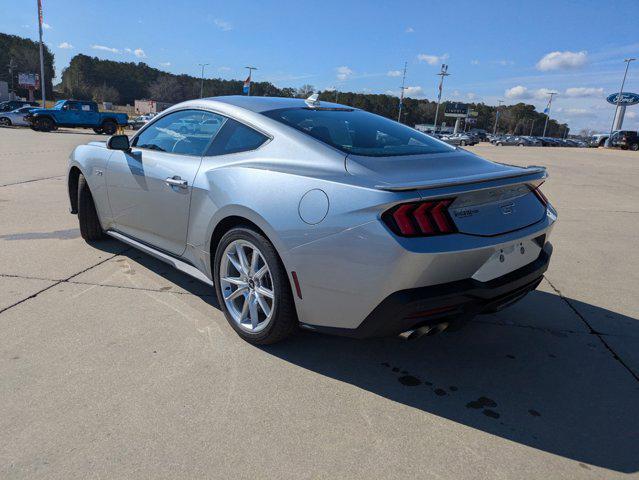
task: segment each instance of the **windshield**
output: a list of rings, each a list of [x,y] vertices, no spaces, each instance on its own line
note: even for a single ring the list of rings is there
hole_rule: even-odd
[[[57,102],[56,102],[54,106],[53,105],[53,109],[61,109],[62,105],[64,104],[65,100],[61,100]]]
[[[294,108],[290,109],[280,109],[263,112],[268,117],[290,126],[307,134],[346,153],[357,155],[380,157],[451,152],[454,148],[423,133],[383,117],[359,110],[349,109]]]

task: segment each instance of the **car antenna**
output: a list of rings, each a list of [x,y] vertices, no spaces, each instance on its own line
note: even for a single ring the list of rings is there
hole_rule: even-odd
[[[305,101],[305,102],[309,107],[314,108],[319,107],[320,105],[319,97],[319,93],[312,93]]]

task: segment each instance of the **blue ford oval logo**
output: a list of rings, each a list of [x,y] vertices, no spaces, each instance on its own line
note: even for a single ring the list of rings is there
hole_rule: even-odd
[[[639,94],[628,92],[623,92],[619,101],[619,105],[625,105],[623,106],[634,105],[639,103]],[[608,96],[607,99],[608,102],[614,105],[618,105],[617,104],[619,93],[615,93]]]

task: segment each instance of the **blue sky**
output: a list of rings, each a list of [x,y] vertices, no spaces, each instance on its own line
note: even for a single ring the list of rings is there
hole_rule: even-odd
[[[638,1],[452,1],[251,1],[140,1],[44,0],[45,39],[55,54],[58,76],[73,55],[79,52],[107,59],[144,62],[169,72],[199,75],[198,63],[209,63],[205,76],[244,79],[246,64],[259,67],[254,79],[270,81],[281,87],[309,83],[320,89],[334,88],[356,92],[398,93],[401,82],[400,71],[407,60],[407,94],[416,98],[435,98],[439,64],[448,62],[451,75],[445,80],[444,99],[480,101],[494,105],[501,98],[508,104],[524,101],[543,109],[547,90],[560,92],[553,104],[553,118],[569,122],[573,129],[589,127],[604,131],[610,127],[614,107],[605,103],[604,96],[619,89],[624,66],[623,57],[639,56],[639,31],[637,27]],[[36,0],[0,0],[0,31],[37,39]],[[626,91],[639,91],[639,60],[631,68]],[[639,105],[629,108],[624,127],[639,129]]]

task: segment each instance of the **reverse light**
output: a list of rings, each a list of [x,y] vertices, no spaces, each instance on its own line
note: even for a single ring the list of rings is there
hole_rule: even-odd
[[[395,234],[406,237],[417,237],[443,235],[458,232],[448,212],[448,208],[454,199],[441,199],[431,201],[406,203],[395,206],[382,214],[382,220]]]

